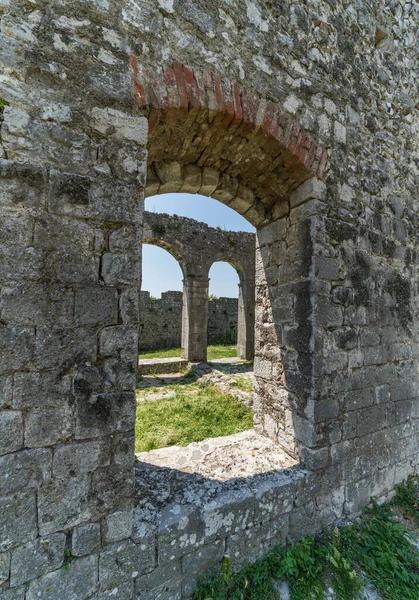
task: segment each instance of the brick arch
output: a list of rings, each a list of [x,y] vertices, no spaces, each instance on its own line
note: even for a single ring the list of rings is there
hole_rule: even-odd
[[[141,109],[147,112],[149,123],[148,153],[150,184],[147,193],[152,195],[151,186],[160,182],[158,194],[167,191],[181,191],[186,178],[199,180],[198,168],[201,174],[199,193],[205,193],[207,179],[216,171],[220,178],[211,193],[219,193],[219,200],[227,204],[234,196],[227,197],[221,193],[232,189],[250,192],[244,203],[236,203],[235,210],[258,226],[285,212],[291,193],[301,184],[312,177],[325,178],[328,154],[294,119],[275,104],[261,97],[253,90],[241,88],[237,82],[228,80],[207,69],[201,72],[176,62],[163,68],[139,65],[133,55],[130,59],[134,78],[136,102]],[[168,171],[168,163],[171,167],[170,177]],[[183,168],[186,177],[181,177]]]

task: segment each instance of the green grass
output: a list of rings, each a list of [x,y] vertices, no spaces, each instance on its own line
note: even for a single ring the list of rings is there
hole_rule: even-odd
[[[148,351],[140,351],[139,355],[139,359],[143,359],[166,358],[172,358],[181,357],[182,352],[181,348],[173,348],[169,349],[165,349]]]
[[[185,446],[192,442],[197,442],[210,437],[226,436],[253,428],[253,414],[251,410],[236,400],[233,396],[221,393],[212,385],[200,386],[192,380],[190,385],[180,385],[166,386],[165,390],[173,389],[175,395],[167,399],[143,401],[137,404],[136,425],[136,452],[149,451],[153,449],[175,445]]]
[[[207,348],[207,357],[208,361],[215,360],[220,358],[224,358],[237,357],[237,347],[234,345],[209,345]]]
[[[360,520],[354,524],[337,528],[321,537],[308,536],[299,542],[285,548],[278,547],[254,564],[246,564],[239,573],[233,574],[230,569],[229,558],[224,559],[220,570],[207,573],[199,581],[193,596],[193,600],[279,600],[272,582],[286,579],[290,587],[291,600],[322,600],[329,584],[335,591],[337,600],[359,600],[361,587],[369,580],[384,600],[419,600],[419,553],[411,543],[412,535],[405,525],[397,521],[390,505],[379,506],[373,502],[371,508],[365,509]],[[396,487],[396,502],[399,507],[401,503],[405,511],[416,520],[419,516],[418,499],[419,478],[411,478]]]
[[[208,361],[222,358],[237,357],[237,348],[233,345],[210,345],[207,349]],[[139,359],[170,358],[181,357],[182,352],[181,348],[170,348],[172,349],[167,349],[148,351],[140,351],[139,355]]]
[[[238,375],[231,376],[235,379],[236,383],[236,387],[240,390],[247,392],[253,392],[254,388],[253,380],[250,378]]]

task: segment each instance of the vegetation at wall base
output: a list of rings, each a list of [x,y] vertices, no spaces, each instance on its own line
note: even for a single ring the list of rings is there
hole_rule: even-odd
[[[286,579],[290,589],[290,600],[323,600],[328,587],[334,588],[336,600],[360,600],[362,589],[367,581],[373,585],[383,600],[419,600],[419,553],[409,529],[399,520],[389,504],[380,506],[373,501],[371,506],[365,509],[361,517],[356,523],[338,528],[319,537],[309,536],[285,548],[277,547],[262,559],[252,564],[246,564],[239,573],[233,574],[230,569],[230,558],[224,559],[220,569],[206,574],[199,580],[192,600],[277,600],[279,596],[276,583]],[[419,481],[417,477],[409,477],[407,481],[396,486],[396,495],[393,503],[404,510],[416,523],[419,518]]]

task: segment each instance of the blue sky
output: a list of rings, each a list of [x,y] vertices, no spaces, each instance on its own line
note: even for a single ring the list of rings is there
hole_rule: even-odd
[[[236,212],[216,200],[204,196],[187,194],[164,194],[146,198],[145,207],[147,211],[165,213],[188,217],[204,222],[213,227],[219,226],[227,230],[255,232],[255,228]],[[148,291],[154,296],[159,297],[162,292],[169,290],[182,290],[182,272],[176,260],[166,251],[155,246],[143,245],[143,275],[142,290]],[[210,271],[210,293],[217,296],[238,297],[238,277],[236,272],[229,264],[220,262],[213,265]]]

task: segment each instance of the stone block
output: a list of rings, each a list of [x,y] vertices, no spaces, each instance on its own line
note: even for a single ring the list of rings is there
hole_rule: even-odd
[[[0,376],[0,409],[7,408],[12,408],[13,384],[13,378],[10,376]]]
[[[316,299],[316,306],[317,310],[316,323],[319,327],[328,328],[341,326],[343,323],[343,312],[341,307],[331,303],[328,297],[320,295],[318,295]]]
[[[290,204],[291,208],[299,205],[311,199],[315,199],[324,200],[326,197],[327,188],[325,183],[321,181],[316,178],[311,178],[302,184],[291,194],[290,199]]]
[[[10,453],[20,449],[23,444],[23,422],[22,413],[19,411],[5,410],[0,413],[0,455]]]
[[[188,598],[192,596],[198,577],[210,569],[219,567],[226,552],[225,540],[221,539],[207,545],[203,546],[182,558],[182,568],[183,578],[182,587],[184,595]],[[168,563],[171,565],[174,563]]]
[[[36,449],[34,450],[25,450],[0,457],[0,471],[2,475],[0,483],[0,494],[7,494],[30,488],[35,488],[50,480],[51,476],[52,454],[52,450],[48,449]]]
[[[291,478],[281,473],[273,477],[267,477],[263,479],[257,479],[252,486],[255,496],[255,522],[269,521],[285,513],[288,513],[292,508],[296,491],[296,487],[294,482]]]
[[[36,338],[36,354],[38,367],[41,369],[53,369],[61,367],[69,362],[81,361],[85,360],[94,362],[96,356],[97,346],[97,337],[96,330],[87,326],[84,328],[56,329],[48,328],[38,328]]]
[[[185,554],[194,550],[202,544],[204,540],[203,535],[203,524],[200,512],[196,507],[190,505],[168,504],[161,512],[159,521],[158,540],[158,560],[160,565],[175,560]]]
[[[135,458],[135,436],[129,433],[115,434],[112,441],[113,450],[112,448],[113,463],[122,468],[129,468],[134,466]]]
[[[70,376],[66,375],[62,375],[59,371],[54,372],[46,371],[48,372],[24,373],[16,373],[14,377],[13,402],[13,408],[18,409],[32,409],[41,408],[41,409],[53,407],[62,408],[66,407],[72,399],[71,380]]]
[[[313,502],[295,509],[290,513],[289,528],[289,539],[293,541],[297,541],[308,535],[313,535],[319,532],[319,520]]]
[[[11,554],[9,553],[0,553],[0,585],[9,579]],[[0,589],[1,591],[1,586]]]
[[[79,558],[74,561],[69,563],[66,569],[59,569],[53,572],[47,574],[31,582],[26,595],[26,600],[56,600],[60,599],[71,600],[80,600],[89,597],[95,592],[97,585],[97,572],[98,558],[95,554],[88,557]]]
[[[133,522],[133,509],[128,509],[130,510],[121,511],[111,514],[106,517],[105,530],[105,543],[110,543],[117,542],[130,537],[132,532]]]
[[[18,588],[8,589],[1,589],[0,587],[0,600],[25,600],[26,589],[25,585]]]
[[[131,541],[127,541],[114,544],[104,549],[100,554],[99,569],[99,577],[101,588],[117,587],[124,582],[130,581],[148,572],[152,571],[155,566],[155,548],[153,539],[152,544],[146,545],[139,545],[135,544]]]
[[[98,523],[85,523],[77,526],[73,529],[71,546],[73,555],[77,557],[88,555],[96,552],[99,550],[101,541],[100,526]]]
[[[113,231],[109,236],[109,249],[111,253],[126,252],[137,252],[141,256],[141,248],[138,248],[138,230],[133,226],[128,226],[126,225]]]
[[[136,597],[147,600],[162,600],[165,598],[177,598],[180,589],[182,576],[181,565],[181,561],[177,560],[158,567],[149,573],[137,578],[135,582],[135,589]]]
[[[39,279],[41,273],[42,259],[39,248],[23,248],[11,245],[0,244],[0,279],[3,281],[14,281],[24,279],[31,280],[35,280]]]
[[[339,263],[335,259],[322,256],[313,256],[314,272],[314,276],[319,279],[325,279],[329,281],[339,279]]]
[[[92,128],[103,134],[112,135],[119,139],[133,141],[140,145],[146,145],[148,133],[148,122],[146,118],[142,116],[134,116],[115,109],[94,107],[90,115]]]
[[[38,489],[38,510],[39,532],[42,535],[47,535],[51,533],[72,527],[90,519],[91,515],[90,498],[90,475],[83,475],[79,477],[68,477],[65,479],[56,479]]]
[[[11,577],[10,582],[12,587],[18,586],[47,573],[61,567],[64,557],[64,550],[66,538],[65,534],[61,533],[55,533],[43,538],[39,538],[16,549],[12,552],[11,565]]]
[[[137,328],[130,327],[119,325],[112,327],[106,327],[101,331],[99,339],[99,351],[102,356],[117,356],[120,351],[130,349],[132,350],[136,348],[138,344],[138,333]]]
[[[132,502],[134,495],[134,468],[124,469],[113,465],[98,469],[91,474],[91,483],[92,487],[91,492],[91,504],[94,518],[115,512],[126,510],[132,506]]]
[[[9,324],[14,324],[32,326],[50,325],[59,326],[70,326],[73,320],[74,296],[72,291],[61,286],[26,283],[11,285],[3,288],[0,295],[0,305],[3,320]]]
[[[232,571],[238,571],[242,567],[244,562],[254,562],[262,558],[268,552],[278,545],[284,544],[288,533],[288,526],[289,514],[275,519],[256,524],[251,528],[238,532],[227,537],[226,544],[226,554],[232,558]]]
[[[62,212],[66,214],[72,214],[72,208],[77,205],[84,206],[88,204],[89,200],[89,190],[91,185],[91,181],[89,177],[75,173],[69,173],[51,170],[50,175],[50,179],[51,183],[49,191],[49,207],[52,212]]]
[[[35,346],[35,330],[23,327],[12,327],[2,326],[0,329],[0,355],[3,357],[0,365],[0,374],[21,369],[25,369],[33,358]],[[0,253],[0,264],[1,262],[1,251]],[[1,272],[0,277],[1,280]]]
[[[102,256],[102,266],[101,275],[106,285],[139,285],[141,274],[141,263],[140,258],[135,254],[107,253]]]
[[[131,600],[134,596],[134,581],[130,582],[125,582],[121,585],[109,588],[109,589],[101,591],[94,595],[90,600],[115,600],[117,597],[117,600]]]
[[[0,497],[0,552],[6,551],[20,544],[22,544],[37,537],[38,533],[37,522],[36,491],[9,495]]]
[[[125,325],[131,325],[135,324],[139,322],[139,297],[137,287],[132,289],[125,290],[120,294],[119,303],[119,309],[122,321]]]
[[[132,431],[134,424],[136,407],[135,400],[135,394],[132,392],[123,392],[119,393],[114,393],[92,394],[88,401],[82,399],[77,402],[76,431],[75,435],[76,439],[80,439],[100,437],[112,433],[124,431],[128,432]]]
[[[318,449],[313,449],[302,446],[300,450],[300,457],[302,465],[307,469],[316,471],[327,467],[330,461],[329,451],[327,447]]]
[[[29,411],[25,417],[24,442],[26,447],[32,448],[53,445],[64,442],[72,435],[74,428],[73,416],[69,409],[51,408],[34,411]]]
[[[116,324],[118,319],[118,290],[111,288],[105,288],[97,286],[90,286],[76,292],[75,297],[75,319],[78,325],[109,325]]]
[[[91,442],[67,444],[63,446],[55,447],[54,451],[53,468],[53,476],[63,478],[93,471],[100,467],[107,465],[110,461],[110,449],[107,443],[96,441]]]
[[[217,499],[208,503],[203,507],[202,514],[204,525],[204,538],[205,542],[220,538],[246,528],[252,523],[255,515],[255,498],[254,491],[249,488],[245,487],[243,489],[224,492],[217,497]]]

